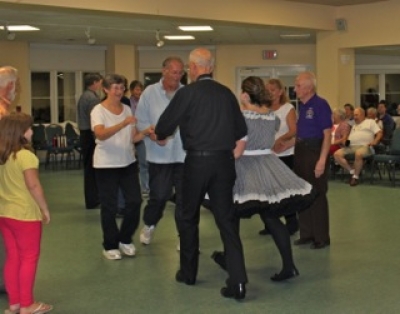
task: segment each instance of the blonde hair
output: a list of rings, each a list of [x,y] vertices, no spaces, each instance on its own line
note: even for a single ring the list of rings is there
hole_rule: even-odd
[[[276,86],[279,90],[283,91],[281,95],[280,96],[279,103],[282,105],[288,102],[289,102],[289,100],[286,94],[285,87],[282,81],[278,79],[274,78],[268,80],[267,84]]]

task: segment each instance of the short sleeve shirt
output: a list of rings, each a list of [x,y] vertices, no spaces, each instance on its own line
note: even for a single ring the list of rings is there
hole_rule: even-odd
[[[134,162],[135,162],[134,149],[131,136],[132,126],[128,125],[107,139],[103,140],[96,139],[96,146],[93,158],[93,168],[122,168],[127,166]],[[123,105],[123,111],[119,115],[114,114],[105,108],[102,104],[97,104],[91,113],[91,117],[92,131],[96,125],[103,125],[107,128],[115,125],[125,120],[128,116],[132,116],[131,109],[127,106]]]
[[[0,165],[0,217],[9,218],[24,221],[42,221],[42,215],[39,207],[26,186],[24,175],[24,171],[31,169],[38,169],[39,165],[39,161],[35,154],[28,150],[22,149],[14,155],[12,153],[4,165]]]
[[[324,99],[315,94],[306,104],[300,103],[299,108],[299,115],[297,127],[297,137],[305,139],[306,138],[318,138],[322,139],[324,136],[324,130],[332,128],[332,112],[328,102]]]
[[[355,124],[352,128],[348,139],[350,140],[350,145],[354,146],[367,145],[373,141],[375,137],[375,133],[376,134],[381,131],[381,130],[377,123],[372,119],[366,119],[359,123],[360,124]]]

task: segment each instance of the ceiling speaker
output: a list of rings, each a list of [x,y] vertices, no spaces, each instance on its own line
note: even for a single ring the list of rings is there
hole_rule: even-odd
[[[344,19],[336,19],[336,29],[339,31],[346,31],[347,29],[347,21]]]

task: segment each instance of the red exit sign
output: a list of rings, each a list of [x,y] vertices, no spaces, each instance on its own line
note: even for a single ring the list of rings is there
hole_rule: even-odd
[[[262,58],[265,59],[276,59],[278,55],[278,54],[276,50],[263,50],[262,53]]]

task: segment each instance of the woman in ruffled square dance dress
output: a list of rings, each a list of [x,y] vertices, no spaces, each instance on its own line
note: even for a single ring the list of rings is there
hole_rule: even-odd
[[[293,261],[289,232],[279,217],[291,214],[309,207],[315,198],[315,194],[310,184],[297,176],[271,151],[275,141],[275,133],[279,128],[280,121],[269,107],[270,100],[269,95],[261,78],[257,77],[248,77],[242,82],[240,99],[242,106],[242,111],[248,127],[248,136],[238,141],[234,153],[236,160],[236,167],[237,177],[234,188],[234,209],[241,218],[248,218],[255,214],[260,214],[265,222],[281,255],[283,266],[282,270],[271,277],[271,281],[282,281],[300,275]],[[224,252],[215,251],[211,257],[224,269],[225,263]]]

